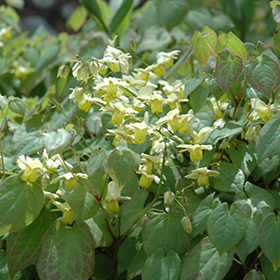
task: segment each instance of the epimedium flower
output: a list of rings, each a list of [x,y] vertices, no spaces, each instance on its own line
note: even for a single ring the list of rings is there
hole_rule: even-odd
[[[108,45],[104,53],[104,57],[103,58],[99,60],[99,62],[107,64],[110,69],[114,72],[121,72],[127,74],[129,71],[129,60],[131,57],[131,55],[113,47],[109,45]]]
[[[72,69],[72,73],[75,78],[79,81],[82,80],[87,80],[89,77],[89,70],[88,66],[87,66],[83,63],[81,62],[77,62]]]
[[[104,101],[108,103],[109,105],[109,102],[116,99],[117,97],[118,91],[120,87],[128,88],[129,84],[114,77],[108,77],[110,78],[105,78],[101,80],[96,80],[97,85],[92,89],[96,90],[98,93],[98,91],[102,91]]]
[[[182,134],[188,133],[192,130],[191,129],[189,122],[190,120],[193,116],[193,111],[191,110],[186,114],[180,115],[180,112],[178,108],[175,109],[170,111],[169,111],[165,117],[159,119],[156,123],[161,125],[165,123],[168,123],[173,130],[174,131],[180,130],[178,131]]]
[[[69,67],[66,65],[61,65],[58,70],[58,72],[57,77],[66,78],[67,78],[68,75],[70,71]]]
[[[275,104],[271,104],[269,101],[269,104],[265,104],[264,102],[257,98],[252,98],[251,101],[251,106],[253,110],[249,116],[250,119],[255,120],[259,118],[261,118],[265,124],[267,122],[273,117],[274,113],[280,110],[280,104],[274,103]]]
[[[104,112],[112,112],[112,123],[115,124],[122,124],[123,122],[124,117],[127,116],[132,115],[137,113],[138,112],[130,107],[126,107],[120,102],[110,102],[110,106],[108,106],[101,108],[101,111]]]
[[[163,64],[167,67],[172,67],[174,63],[174,59],[178,59],[177,58],[180,52],[179,50],[175,50],[168,53],[164,52],[161,52],[157,54],[157,64]]]
[[[191,179],[197,179],[197,182],[199,186],[207,186],[209,183],[209,176],[217,177],[220,173],[217,171],[207,169],[207,167],[203,167],[191,171],[191,174],[186,175],[185,177]]]
[[[128,200],[132,199],[129,197],[125,197],[121,196],[121,192],[116,182],[112,181],[108,184],[107,194],[105,199],[106,207],[107,212],[118,212],[119,210],[119,205],[118,201],[121,200]]]
[[[182,148],[181,152],[189,151],[190,155],[191,162],[192,161],[201,161],[203,158],[203,154],[202,150],[212,150],[213,147],[210,145],[205,145],[193,144],[195,145],[189,144],[181,144],[176,147],[178,148]]]
[[[67,173],[62,175],[54,179],[51,183],[52,184],[54,184],[62,180],[66,181],[65,182],[65,189],[72,189],[77,188],[77,178],[87,179],[89,177],[85,174],[81,173],[75,173],[73,174],[70,172]]]
[[[17,161],[18,167],[22,170],[24,170],[23,176],[23,180],[29,182],[35,182],[37,179],[37,173],[42,173],[46,171],[46,170],[43,165],[39,160],[37,157],[34,161],[31,157],[30,157],[22,155],[18,157]]]
[[[153,174],[149,174],[143,171],[144,170],[139,170],[139,172],[138,173],[142,175],[140,178],[139,183],[140,187],[145,188],[149,188],[153,181],[154,179],[156,183],[159,183],[160,180],[159,177]]]
[[[59,154],[56,154],[50,158],[49,157],[45,148],[43,152],[43,157],[45,160],[44,165],[45,163],[46,168],[50,171],[54,172],[55,171],[61,166],[66,169],[68,170],[72,170],[73,168],[73,166],[67,162],[63,160]]]
[[[133,127],[134,133],[134,141],[135,143],[140,145],[140,144],[144,143],[146,139],[146,135],[152,133],[153,131],[150,127],[149,129],[148,121],[149,115],[147,111],[144,116],[144,120],[141,122],[136,122],[131,124],[132,129]]]

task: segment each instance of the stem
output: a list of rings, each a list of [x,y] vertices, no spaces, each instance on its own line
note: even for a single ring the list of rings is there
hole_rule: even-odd
[[[3,171],[3,176],[2,180],[3,182],[6,178],[5,166],[4,161],[4,156],[2,146],[2,142],[0,139],[0,146],[1,160]],[[6,118],[9,110],[9,106],[4,116],[0,129],[0,133],[1,133],[4,126],[5,121],[6,123]]]
[[[0,148],[1,156],[0,154],[1,158],[1,161],[3,169],[3,176],[2,180],[3,182],[6,178],[5,168],[4,161],[4,157],[2,147],[2,142],[0,139]]]
[[[163,174],[166,158],[166,144],[165,146],[165,150],[163,159],[161,172],[160,176],[160,180],[157,191],[156,195],[153,200],[144,210],[132,224],[120,239],[121,241],[125,239],[125,238],[138,221],[152,208],[154,204],[157,200],[160,194],[163,180]]]
[[[52,101],[50,101],[55,107],[61,111],[61,112],[65,117],[68,121],[70,124],[71,122],[71,121],[65,113],[56,102]],[[93,150],[84,137],[79,131],[76,127],[76,125],[74,125],[74,127],[79,136],[81,137],[90,149],[92,152]]]
[[[105,221],[111,235],[117,244],[119,243],[119,241],[112,231],[111,227],[110,226],[107,218],[106,213],[103,207],[101,200],[99,200],[100,207],[102,211]]]
[[[115,272],[117,269],[117,257],[120,244],[118,243],[116,243],[114,255],[113,262],[113,267],[111,276],[111,280],[114,280],[115,278]]]

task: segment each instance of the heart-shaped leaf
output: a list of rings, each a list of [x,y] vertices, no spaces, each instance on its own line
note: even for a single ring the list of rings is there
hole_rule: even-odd
[[[215,32],[213,30],[206,26],[205,28],[204,26],[202,33],[198,31],[195,32],[193,37],[192,40],[192,44],[195,49],[193,54],[197,60],[201,62],[203,66],[206,66],[209,58],[213,54],[213,50],[215,50],[217,43],[217,36]]]
[[[227,252],[220,257],[217,250],[214,246],[209,239],[209,237],[205,237],[189,252],[182,266],[180,280],[193,279],[191,280],[198,279],[212,280],[215,279],[224,279],[224,277],[230,268],[232,264],[233,258],[233,249]],[[201,278],[194,278],[190,277],[199,272],[203,274],[204,278],[200,277]]]
[[[250,84],[256,89],[266,96],[267,99],[270,99],[273,91],[279,86],[280,82],[280,71],[278,63],[269,56],[264,54],[257,58],[252,56],[249,63],[246,67],[246,76]]]
[[[42,240],[41,251],[37,267],[39,275],[42,280],[59,279],[75,280],[80,279],[89,279],[93,271],[95,260],[94,242],[93,237],[86,223],[84,223],[79,226],[75,225],[70,229],[67,230],[64,225],[60,220],[57,220],[48,231]]]
[[[240,239],[242,238],[246,228],[246,219],[243,212],[237,204],[233,203],[230,208],[230,211],[228,211],[228,203],[223,203],[212,211],[208,219],[208,223],[207,228],[208,234],[211,241],[218,251],[220,256],[221,256],[239,242]]]
[[[124,186],[132,176],[134,172],[136,166],[134,158],[132,154],[129,150],[114,150],[110,155],[108,159],[108,172],[110,176],[117,184],[121,190]]]
[[[48,153],[52,152],[54,150],[58,149],[62,151],[69,147],[73,141],[74,140],[69,133],[69,132],[63,129],[58,129],[57,132],[52,132],[43,134],[43,142],[46,149]]]
[[[272,262],[274,270],[275,272],[280,266],[280,231],[279,214],[277,217],[277,221],[275,214],[271,212],[263,221],[259,229],[259,242],[260,246],[264,253],[271,262]]]
[[[145,280],[153,279],[156,280],[176,280],[179,278],[181,269],[181,261],[178,255],[173,251],[169,251],[166,257],[164,257],[164,252],[162,248],[159,248],[158,250],[154,252],[151,256],[149,256],[144,265],[142,273],[142,279]]]
[[[235,56],[233,60],[231,59],[231,55],[229,49],[226,48],[219,52],[217,56],[216,71],[216,80],[218,84],[223,91],[223,92],[227,92],[227,91],[233,83],[237,80],[241,73],[243,68],[243,64],[242,60],[239,56]]]

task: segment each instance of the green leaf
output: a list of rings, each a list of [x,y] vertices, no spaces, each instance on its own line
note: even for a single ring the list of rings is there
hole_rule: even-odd
[[[71,15],[67,21],[67,26],[72,29],[76,32],[80,30],[84,24],[87,18],[87,11],[84,6],[78,6],[75,10]]]
[[[108,172],[111,178],[116,182],[121,190],[124,186],[132,176],[136,167],[135,161],[133,156],[131,152],[128,150],[122,150],[122,151],[115,149],[110,155],[108,159]]]
[[[259,227],[263,219],[263,215],[262,215],[261,211],[258,210],[254,212],[253,216],[251,217],[252,212],[251,207],[247,204],[243,204],[250,208],[249,214],[250,214],[249,218],[247,215],[247,227],[244,236],[236,246],[235,245],[236,252],[242,263],[245,263],[246,257],[256,249],[259,245],[258,239]]]
[[[17,114],[21,115],[23,118],[25,115],[26,110],[26,106],[24,102],[25,101],[23,101],[19,98],[15,97],[11,97],[9,101],[9,106],[10,110]]]
[[[232,192],[243,191],[243,187],[245,182],[245,178],[244,174],[241,169],[232,164],[225,162],[221,161],[219,168],[220,175],[219,175],[213,179],[213,185],[215,189],[226,192]]]
[[[222,97],[224,93],[223,92],[219,86],[218,85],[215,78],[212,76],[208,74],[207,78],[205,80],[209,87],[210,93],[214,96],[217,101]]]
[[[42,190],[40,186],[36,184],[28,183],[20,179],[19,175],[8,177],[0,186],[0,236],[9,233],[14,232],[23,228],[27,226],[33,222],[36,218],[40,212],[43,206],[44,200],[44,195]]]
[[[136,227],[129,235],[124,241],[119,248],[118,255],[118,263],[117,267],[118,275],[119,275],[124,271],[128,270],[128,268],[132,260],[135,256],[142,248],[142,244],[141,233],[142,227]]]
[[[43,149],[42,132],[40,131],[34,131],[24,135],[16,142],[14,146],[15,154],[15,158],[21,155],[27,155],[40,151],[40,149]]]
[[[243,68],[243,64],[242,60],[239,56],[235,56],[233,60],[231,59],[231,55],[229,49],[226,48],[224,49],[218,53],[217,57],[216,70],[215,68],[216,74],[216,80],[218,84],[223,91],[225,93],[236,80],[237,80],[241,73]]]
[[[108,30],[108,26],[106,18],[103,13],[102,8],[101,1],[99,0],[79,0],[79,1],[86,9],[91,17],[96,21],[98,25],[106,31]]]
[[[41,245],[41,240],[54,221],[56,220],[56,215],[51,212],[47,211],[42,211],[41,213],[33,223],[26,227],[18,231],[9,234],[7,241],[7,245],[6,249],[7,253],[7,260],[10,276],[12,280],[15,274],[16,275],[17,272],[22,270],[30,265],[38,259],[39,257]]]
[[[181,273],[180,280],[184,280],[196,273],[201,272],[203,275],[205,280],[223,279],[226,274],[230,268],[232,264],[233,258],[233,250],[228,251],[220,258],[217,250],[210,241],[209,237],[206,237],[200,241],[189,253],[186,258],[183,264]]]
[[[254,269],[250,271],[244,276],[243,280],[263,280],[263,279],[259,273],[255,270]]]
[[[280,112],[279,112],[273,116],[262,128],[259,133],[257,137],[256,144],[256,148],[258,160],[259,163],[263,161],[264,159],[269,158],[275,155],[277,155],[277,151],[276,147],[277,139],[280,133]]]
[[[115,14],[110,25],[110,33],[112,34],[122,23],[125,17],[131,8],[132,8],[133,4],[133,0],[123,0],[121,7],[118,10]]]
[[[73,280],[82,279],[87,280],[91,276],[94,266],[95,259],[94,244],[93,238],[88,226],[84,223],[79,226],[75,225],[71,229],[66,229],[61,221],[57,220],[52,226],[42,240],[41,251],[37,267],[39,275],[42,280],[61,279]]]
[[[183,280],[204,280],[204,276],[202,272],[197,272],[199,273],[196,273],[192,275],[185,279]]]
[[[96,217],[85,220],[89,227],[95,242],[95,247],[108,247],[112,244],[113,240],[113,239],[108,228],[105,220],[101,210],[94,216]]]
[[[236,137],[242,133],[243,129],[238,123],[230,122],[226,122],[226,124],[221,128],[219,127],[214,130],[205,136],[205,137],[201,142],[201,144],[217,144],[219,140],[224,139],[228,137],[229,139],[229,141],[231,141],[236,138]]]
[[[53,62],[59,53],[61,48],[61,43],[59,42],[54,42],[50,45],[52,46],[48,46],[46,51],[42,57],[37,61],[35,71],[38,72],[46,67],[52,62]]]
[[[246,229],[246,219],[240,207],[235,203],[230,206],[230,210],[228,211],[228,203],[223,203],[212,211],[208,219],[207,230],[210,239],[213,244],[217,249],[220,256],[221,256],[239,242],[243,236]]]
[[[0,251],[0,279],[3,280],[11,280],[10,275],[9,277],[9,272],[7,264],[6,255],[4,250],[2,248]],[[22,273],[20,272],[18,272],[13,279],[13,280],[17,280],[22,279]]]
[[[269,259],[264,255],[266,254],[262,254],[261,259],[261,266],[262,270],[267,278],[269,280],[279,280],[280,278],[280,268],[279,268],[275,271],[272,264]]]
[[[121,205],[120,210],[121,222],[120,227],[121,227],[120,231],[122,236],[128,229],[129,229],[132,224],[132,223],[136,221],[136,219],[140,218],[143,211],[145,202],[148,195],[148,191],[147,190],[142,188],[143,189],[136,190],[131,196],[131,200],[127,201],[126,201]]]
[[[184,216],[184,214],[173,212],[170,214],[163,213],[159,214],[154,214],[150,217],[148,217],[144,220],[142,234],[143,244],[145,252],[149,256],[154,253],[157,249],[162,248],[165,255],[171,250],[175,251],[179,255],[183,253],[187,247],[189,243],[190,239],[190,235],[185,231],[182,225],[181,221]]]
[[[206,99],[207,99],[209,92],[208,84],[204,83],[198,87],[193,91],[190,94],[190,103],[195,113],[200,110],[203,105],[204,105]]]
[[[57,149],[61,151],[59,152],[62,152],[70,146],[74,140],[69,133],[69,132],[64,129],[58,129],[57,132],[52,131],[54,132],[44,133],[43,136],[43,140],[42,138],[45,147],[48,153],[50,153],[55,150]]]
[[[135,256],[131,261],[129,267],[128,266],[127,276],[127,280],[131,280],[135,277],[142,274],[142,269],[147,258],[147,256],[145,252],[142,248]]]
[[[196,59],[204,66],[206,66],[209,58],[212,55],[214,55],[213,50],[215,50],[217,43],[217,36],[215,32],[213,30],[206,26],[205,28],[204,26],[202,33],[198,31],[195,32],[193,37],[192,40],[192,45],[194,49],[195,49],[193,54]]]
[[[261,248],[268,259],[272,262],[274,270],[275,272],[280,266],[280,233],[279,214],[277,217],[277,221],[275,214],[271,213],[264,219],[260,226],[259,231],[259,243]]]
[[[192,226],[192,238],[193,238],[205,230],[207,226],[207,222],[210,215],[213,210],[213,208],[212,207],[215,193],[213,193],[209,195],[201,201],[193,215]]]
[[[76,216],[77,223],[80,225],[83,221],[95,216],[99,209],[100,205],[96,198],[86,189],[93,190],[87,179],[79,178],[77,188],[71,189],[65,189],[63,186],[62,191],[63,197],[71,207]],[[95,189],[98,190],[100,194],[104,186],[106,174],[101,167],[90,180]],[[73,171],[74,173],[81,172],[79,168],[74,168]]]
[[[152,279],[157,280],[177,280],[180,274],[181,266],[181,261],[178,255],[173,251],[169,251],[166,257],[164,257],[164,252],[162,248],[157,249],[152,255],[149,256],[144,265],[142,273],[142,279],[144,280],[148,280]]]
[[[93,273],[90,278],[91,279],[106,280],[110,279],[112,274],[113,268],[113,260],[109,258],[106,254],[96,254],[95,259],[95,267]]]
[[[219,36],[219,42],[220,42],[222,46],[229,49],[232,54],[235,55],[239,56],[243,61],[244,62],[246,62],[248,54],[247,50],[244,43],[233,33],[231,32],[227,33],[229,34],[221,33]]]
[[[250,175],[257,165],[257,162],[253,152],[246,144],[242,144],[237,146],[238,152],[235,148],[230,148],[228,151],[230,157],[234,164],[238,166],[244,173],[247,178]]]
[[[169,31],[174,27],[182,22],[187,11],[187,5],[186,1],[182,0],[162,0],[159,5],[157,9],[157,19],[160,25],[163,26]]]
[[[184,98],[189,97],[187,96],[191,93],[201,85],[205,78],[205,74],[203,72],[199,77],[198,74],[193,78],[185,85],[184,94]]]
[[[8,101],[6,97],[0,94],[0,106],[3,111],[6,107],[7,105],[8,107]]]
[[[272,11],[273,17],[275,21],[275,22],[280,23],[280,6],[279,4],[275,6]]]
[[[269,55],[263,54],[257,58],[255,57],[251,57],[249,63],[246,67],[246,76],[249,82],[252,86],[263,94],[267,99],[271,98],[272,92],[279,86],[280,82],[280,71],[278,63],[273,59]]]
[[[266,216],[272,212],[274,210],[275,206],[275,202],[273,197],[269,192],[262,188],[254,185],[247,181],[244,188],[245,192],[241,192],[237,193],[235,201],[241,206],[245,203],[249,204],[251,207],[253,212],[257,211],[255,210],[260,210],[264,216]]]
[[[89,159],[88,160],[87,171],[89,178],[91,178],[103,164],[104,161],[106,157],[106,151],[103,149],[100,150],[97,148],[93,150]]]
[[[139,25],[139,30],[137,31],[141,34],[145,32],[149,27],[154,26],[157,24],[157,6],[155,1],[147,1],[145,5],[148,5],[142,14]]]

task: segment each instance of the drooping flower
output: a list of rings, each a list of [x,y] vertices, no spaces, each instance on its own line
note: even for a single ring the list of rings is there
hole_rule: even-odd
[[[37,178],[37,173],[41,172],[42,173],[46,171],[43,165],[39,160],[37,157],[34,161],[31,157],[22,155],[18,157],[17,161],[18,167],[22,170],[24,170],[23,176],[23,180],[29,182],[35,182]]]
[[[85,174],[81,173],[75,173],[73,174],[70,172],[67,173],[62,175],[54,179],[51,183],[52,184],[54,184],[62,180],[66,181],[65,182],[65,189],[72,189],[77,188],[77,178],[87,179],[89,177]]]
[[[207,169],[207,167],[202,167],[204,168],[199,168],[191,171],[191,174],[186,175],[185,177],[188,178],[193,179],[197,179],[198,185],[201,186],[207,186],[209,183],[209,176],[217,177],[220,173],[217,171]]]
[[[184,149],[179,152],[182,152],[189,151],[190,155],[190,159],[193,161],[201,161],[203,158],[203,154],[202,150],[212,150],[213,147],[210,145],[205,145],[193,144],[195,145],[187,144],[181,144],[176,147]]]
[[[121,192],[116,182],[112,181],[108,184],[107,194],[105,200],[106,206],[106,210],[109,212],[118,212],[119,210],[119,205],[118,201],[121,200],[130,200],[131,198],[129,197],[125,197],[121,196]]]

